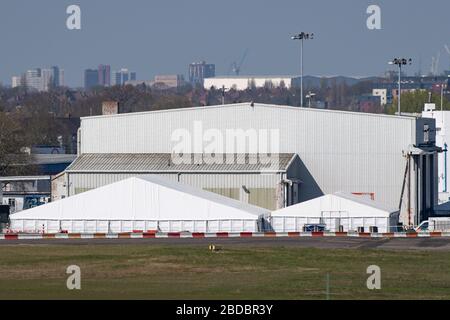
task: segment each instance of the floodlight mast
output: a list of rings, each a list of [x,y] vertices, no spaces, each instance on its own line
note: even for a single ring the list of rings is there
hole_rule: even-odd
[[[398,76],[398,115],[401,115],[401,80],[402,66],[409,65],[407,64],[411,65],[412,63],[412,59],[410,58],[396,58],[389,62],[390,65],[397,65],[399,69]]]
[[[300,106],[303,107],[303,60],[303,46],[304,40],[308,40],[311,39],[311,41],[314,37],[314,33],[308,33],[302,32],[298,34],[291,37],[292,40],[300,40],[301,42],[300,49],[300,53],[301,57],[300,59],[301,64],[300,68],[301,74],[300,73],[301,81],[301,99]]]
[[[316,94],[310,91],[309,92],[306,96],[306,97],[308,100],[308,107],[311,108],[311,101],[312,99]]]
[[[226,88],[224,84],[221,89],[221,95],[222,101],[222,105],[225,105],[225,96],[226,90],[230,89],[228,88]]]
[[[447,84],[443,83],[441,85],[441,102],[440,100],[441,106],[441,113],[443,110],[443,103],[444,93],[444,89],[446,85]],[[443,117],[442,118],[443,120]]]

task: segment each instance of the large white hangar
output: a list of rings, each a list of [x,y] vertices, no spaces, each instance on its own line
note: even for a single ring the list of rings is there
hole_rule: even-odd
[[[271,211],[243,203],[229,198],[195,188],[157,176],[147,176],[138,178],[130,178],[61,200],[20,212],[10,216],[11,223],[10,227],[12,231],[32,233],[36,232],[55,233],[61,232],[78,233],[114,233],[140,231],[181,232],[252,232],[265,231],[267,219]]]
[[[224,146],[229,142],[226,138],[229,131],[241,130],[248,142],[256,134],[258,138],[270,136],[270,152],[296,154],[300,157],[297,168],[299,175],[295,177],[301,180],[298,196],[299,202],[340,191],[373,195],[376,200],[387,206],[401,209],[401,221],[406,224],[415,224],[424,219],[437,201],[437,149],[435,145],[435,120],[405,116],[394,116],[271,105],[244,103],[238,104],[102,116],[82,118],[79,139],[79,157],[86,155],[163,153],[171,154],[175,151],[194,149],[192,153],[208,152],[208,142],[212,132],[222,134]],[[73,190],[83,187],[85,182],[71,180],[67,183]],[[228,179],[215,175],[217,185],[227,185]],[[96,179],[102,184],[94,169],[85,179]],[[251,153],[253,144],[249,143],[249,150],[235,153]],[[197,144],[199,138],[204,144]],[[131,169],[129,174],[136,175]],[[189,138],[180,139],[184,135]]]

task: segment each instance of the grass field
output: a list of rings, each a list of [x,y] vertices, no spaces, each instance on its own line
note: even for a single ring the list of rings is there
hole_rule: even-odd
[[[358,250],[342,249],[262,248],[224,247],[220,252],[211,252],[205,247],[127,245],[39,246],[0,246],[0,299],[327,299],[326,278],[329,273],[329,299],[450,299],[450,252]],[[366,268],[373,264],[380,266],[382,273],[382,289],[377,291],[368,290],[366,286]],[[82,290],[69,291],[66,287],[66,267],[73,264],[81,267]]]

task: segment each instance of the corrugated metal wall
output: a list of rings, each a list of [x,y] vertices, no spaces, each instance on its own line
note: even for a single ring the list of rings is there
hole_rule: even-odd
[[[139,174],[132,174],[114,173],[102,174],[90,173],[88,174],[68,174],[69,193],[71,196],[73,195],[103,186],[119,181],[132,177],[139,176]],[[176,180],[178,176],[171,174],[161,175],[171,180]]]
[[[128,153],[171,152],[176,143],[170,139],[176,129],[186,129],[194,135],[194,121],[200,121],[204,131],[211,128],[223,131],[236,128],[261,130],[268,129],[278,129],[280,134],[280,152],[293,152],[298,153],[304,165],[303,175],[317,185],[302,185],[300,193],[305,196],[301,201],[316,196],[318,190],[324,193],[331,193],[336,191],[359,192],[374,192],[376,199],[392,207],[398,207],[406,162],[402,155],[402,151],[415,142],[415,118],[356,113],[278,106],[241,104],[232,106],[206,107],[182,110],[174,110],[101,117],[82,118],[81,153]],[[304,188],[311,188],[315,190],[310,192]]]
[[[179,174],[163,174],[159,175],[174,181],[178,181],[182,183],[213,192],[265,208],[273,210],[276,209],[277,197],[277,186],[281,179],[279,174]],[[103,173],[70,173],[69,177],[70,195],[77,194],[125,179],[130,177],[144,175],[141,174]]]

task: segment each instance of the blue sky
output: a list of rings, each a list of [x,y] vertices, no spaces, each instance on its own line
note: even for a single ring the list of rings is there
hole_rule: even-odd
[[[114,70],[124,67],[137,71],[139,80],[151,79],[156,74],[187,74],[187,66],[190,62],[204,60],[215,63],[218,74],[226,74],[232,62],[240,59],[245,50],[250,50],[242,68],[242,74],[299,74],[299,44],[290,40],[291,34],[301,31],[313,31],[317,37],[305,45],[305,73],[316,75],[334,75],[339,74],[353,76],[379,75],[389,68],[387,61],[396,56],[413,57],[414,65],[408,68],[410,74],[418,71],[420,59],[423,72],[430,70],[431,57],[441,51],[440,70],[450,69],[450,57],[443,48],[445,43],[450,45],[450,1],[446,0],[296,0],[239,0],[125,0],[1,0],[0,5],[0,36],[2,43],[0,54],[0,81],[8,85],[12,76],[32,67],[58,65],[66,70],[66,84],[73,86],[82,86],[83,69],[109,63]],[[82,12],[82,31],[69,31],[66,27],[66,8],[73,4],[80,5]],[[366,26],[366,8],[372,4],[380,5],[382,15],[382,30],[369,31]]]

